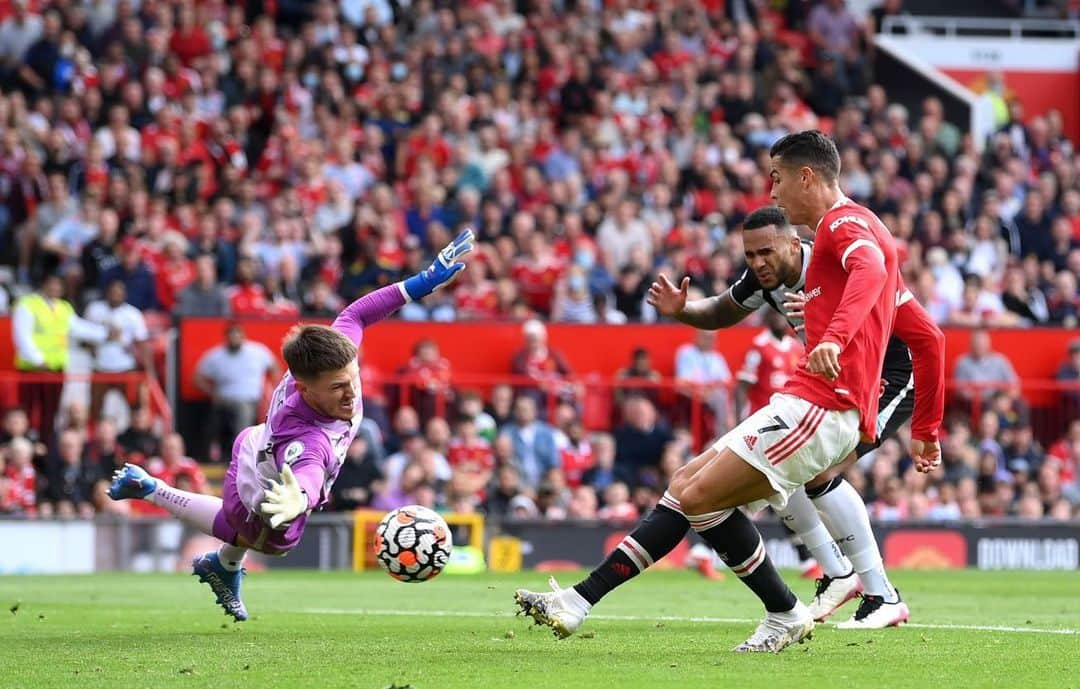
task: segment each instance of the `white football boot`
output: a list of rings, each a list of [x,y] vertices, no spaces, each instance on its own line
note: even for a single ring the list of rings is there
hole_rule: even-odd
[[[860,581],[853,569],[848,575],[841,577],[832,577],[824,575],[816,580],[816,588],[814,596],[808,607],[815,621],[821,622],[831,615],[841,606],[858,595],[863,589]]]
[[[910,616],[909,609],[900,596],[899,591],[896,590],[896,602],[886,602],[882,596],[862,594],[862,602],[852,618],[836,625],[838,629],[881,629],[893,626],[898,626],[908,621]]]
[[[553,576],[548,580],[552,592],[534,592],[519,588],[514,595],[515,602],[519,608],[518,614],[524,614],[532,617],[536,624],[546,625],[552,629],[555,636],[561,639],[571,636],[581,625],[589,613],[591,606],[574,588],[561,589]]]
[[[778,653],[793,644],[803,642],[811,638],[815,622],[808,608],[800,600],[791,611],[780,613],[770,612],[748,639],[734,648],[732,652],[743,653]]]

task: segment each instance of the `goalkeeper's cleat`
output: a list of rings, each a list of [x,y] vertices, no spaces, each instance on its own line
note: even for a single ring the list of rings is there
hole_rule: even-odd
[[[860,581],[853,570],[848,574],[842,577],[832,577],[823,574],[816,582],[816,589],[813,599],[808,607],[815,620],[819,622],[830,616],[840,607],[850,600],[856,597],[863,589]]]
[[[128,463],[114,473],[112,482],[107,492],[110,498],[114,500],[146,498],[156,490],[157,481],[139,466]]]
[[[732,652],[743,653],[778,653],[794,643],[802,643],[811,638],[815,623],[807,607],[798,601],[796,605],[791,611],[780,613],[770,612],[748,639],[734,648]]]
[[[894,589],[896,596],[896,602],[886,602],[883,596],[863,594],[861,603],[852,618],[837,625],[837,629],[881,629],[893,626],[898,626],[908,621],[910,616],[909,609],[900,596],[899,591]]]
[[[540,593],[518,588],[514,595],[514,599],[519,609],[518,613],[530,616],[536,623],[550,627],[557,638],[563,639],[572,635],[583,623],[589,612],[591,605],[573,588],[561,589],[553,576],[548,582],[553,591]]]
[[[215,595],[217,603],[223,608],[225,612],[237,621],[243,621],[248,619],[248,614],[240,595],[241,581],[246,572],[243,568],[236,571],[228,571],[221,565],[219,555],[215,552],[209,552],[194,559],[192,563],[193,575],[197,576],[200,582],[206,583]]]

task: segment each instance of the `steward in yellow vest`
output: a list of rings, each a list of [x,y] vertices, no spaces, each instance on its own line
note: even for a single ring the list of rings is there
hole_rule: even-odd
[[[77,316],[71,304],[62,297],[63,284],[58,276],[47,276],[39,291],[21,298],[16,303],[13,312],[12,326],[15,349],[15,366],[17,370],[63,372],[68,364],[69,337],[96,342],[104,342],[109,333],[104,327],[84,320]]]

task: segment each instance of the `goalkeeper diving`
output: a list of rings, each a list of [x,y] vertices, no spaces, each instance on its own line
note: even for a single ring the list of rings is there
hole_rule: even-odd
[[[151,476],[139,466],[127,464],[115,473],[108,494],[113,500],[142,499],[162,507],[187,525],[224,542],[219,549],[194,558],[192,573],[208,584],[225,612],[239,622],[249,617],[241,596],[242,565],[247,550],[282,556],[298,544],[310,512],[326,505],[347,451],[360,426],[363,413],[357,351],[365,330],[408,303],[425,297],[451,282],[466,266],[459,260],[474,248],[474,233],[467,228],[439,253],[429,268],[404,280],[369,293],[346,307],[329,326],[300,324],[291,330],[281,348],[288,369],[273,392],[265,422],[242,430],[234,441],[231,460],[224,482],[222,498],[179,490]]]

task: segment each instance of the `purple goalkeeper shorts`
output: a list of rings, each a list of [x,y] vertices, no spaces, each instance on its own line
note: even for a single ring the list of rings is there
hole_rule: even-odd
[[[252,549],[266,554],[283,555],[296,546],[302,535],[306,522],[307,514],[300,515],[284,530],[274,530],[258,515],[252,512],[242,501],[237,488],[237,478],[238,464],[242,461],[250,461],[254,465],[252,458],[242,457],[241,453],[252,452],[250,444],[245,444],[245,440],[255,427],[249,427],[240,432],[234,442],[231,461],[225,477],[222,496],[223,506],[216,516],[213,525],[213,536],[229,544]]]

